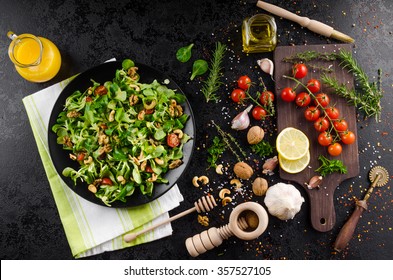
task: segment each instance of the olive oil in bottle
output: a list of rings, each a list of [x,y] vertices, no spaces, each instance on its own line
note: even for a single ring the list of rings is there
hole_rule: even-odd
[[[246,19],[243,22],[242,29],[243,51],[247,53],[269,52],[274,50],[276,46],[277,42],[276,29],[276,24],[274,18],[268,15],[262,14],[258,14]]]

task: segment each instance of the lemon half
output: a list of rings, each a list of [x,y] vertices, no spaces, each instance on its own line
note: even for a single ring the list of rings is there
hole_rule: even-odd
[[[300,130],[293,127],[287,127],[280,132],[277,137],[276,142],[276,148],[278,152],[282,159],[291,160],[297,160],[302,158],[306,156],[309,151],[309,140],[307,136]]]

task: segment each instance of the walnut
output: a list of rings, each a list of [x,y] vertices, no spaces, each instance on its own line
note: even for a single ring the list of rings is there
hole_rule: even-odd
[[[108,93],[108,91],[105,86],[101,85],[97,87],[94,91],[95,95],[104,95]]]
[[[257,126],[253,126],[248,130],[247,137],[248,143],[254,145],[252,144],[257,144],[262,141],[262,140],[264,137],[264,131],[261,127]]]
[[[253,193],[257,196],[263,196],[266,192],[268,188],[268,184],[266,179],[259,177],[258,177],[253,181],[252,185],[252,189]]]
[[[70,118],[76,118],[82,115],[81,114],[80,112],[73,110],[75,111],[71,111],[67,113],[67,117]]]
[[[235,164],[234,168],[234,172],[238,178],[243,179],[249,179],[253,174],[253,170],[247,163],[243,162],[239,162]]]

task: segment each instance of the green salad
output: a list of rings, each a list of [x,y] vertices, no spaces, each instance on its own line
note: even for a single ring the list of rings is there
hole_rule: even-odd
[[[57,136],[57,143],[62,145],[63,149],[70,150],[69,157],[79,163],[79,170],[68,167],[63,170],[62,174],[72,179],[75,184],[79,180],[86,183],[86,188],[104,203],[109,206],[115,201],[125,202],[138,188],[144,195],[151,196],[156,183],[169,183],[164,175],[171,169],[175,168],[182,164],[183,152],[183,146],[191,137],[182,131],[189,117],[183,110],[182,104],[186,101],[184,95],[173,90],[155,80],[149,84],[139,82],[138,69],[130,58],[122,61],[122,68],[115,71],[113,80],[100,84],[92,80],[92,85],[84,91],[76,91],[67,98],[64,110],[60,113],[52,130]]]

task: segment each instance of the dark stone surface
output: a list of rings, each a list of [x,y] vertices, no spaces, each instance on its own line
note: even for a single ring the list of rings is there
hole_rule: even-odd
[[[211,169],[207,171],[206,150],[216,132],[208,123],[213,119],[229,132],[229,122],[242,107],[231,103],[228,97],[234,86],[234,82],[241,74],[247,74],[255,81],[262,75],[269,89],[273,89],[273,82],[256,67],[256,60],[265,57],[272,58],[272,53],[247,55],[241,52],[241,23],[244,18],[262,12],[255,5],[255,1],[85,1],[12,1],[0,0],[0,26],[3,33],[0,42],[0,189],[0,259],[73,259],[71,254],[39,155],[22,101],[23,97],[114,57],[120,59],[128,57],[152,66],[170,75],[186,92],[195,114],[198,131],[196,149],[190,169],[179,182],[185,201],[170,214],[173,215],[191,207],[193,202],[207,192],[217,193],[217,188],[228,182],[230,174],[221,180]],[[332,245],[339,231],[354,207],[353,196],[361,198],[368,187],[367,173],[373,165],[384,165],[393,175],[392,128],[392,81],[393,2],[389,0],[359,1],[314,1],[310,0],[290,1],[268,1],[300,14],[322,21],[355,38],[354,55],[371,79],[375,79],[378,67],[383,69],[383,83],[384,91],[382,121],[364,120],[360,115],[358,120],[360,175],[341,184],[335,192],[336,224],[331,232],[321,233],[313,230],[310,224],[307,200],[294,220],[284,222],[272,217],[267,231],[259,239],[246,242],[232,238],[218,248],[199,257],[203,259],[393,259],[393,201],[391,182],[371,196],[369,209],[360,221],[349,248],[342,253],[334,253]],[[41,84],[29,83],[18,76],[7,54],[9,42],[6,36],[8,29],[17,33],[30,33],[49,38],[59,47],[63,60],[61,71],[52,81]],[[174,57],[178,48],[194,42],[193,59],[202,58],[208,59],[216,41],[227,44],[229,49],[224,62],[224,84],[220,90],[221,102],[206,104],[200,91],[201,79],[189,82],[191,63],[181,64]],[[184,246],[185,239],[205,229],[196,221],[196,215],[190,215],[173,223],[173,236],[133,248],[100,254],[90,259],[189,259]],[[333,44],[337,41],[319,36],[286,20],[276,17],[280,45],[301,44]],[[227,222],[231,207],[220,208],[210,215],[210,226],[219,226]],[[213,179],[209,189],[196,189],[191,184],[191,177],[206,174]],[[273,118],[261,124],[268,131],[267,138],[273,144],[276,135],[275,122]],[[235,159],[228,153],[224,153],[223,161],[233,165]],[[235,132],[234,136],[244,145],[245,132]],[[278,182],[280,178],[276,175],[268,178],[270,184]],[[235,203],[247,200],[247,196],[237,196]],[[252,199],[262,203],[263,199]]]

